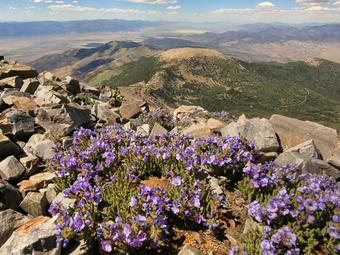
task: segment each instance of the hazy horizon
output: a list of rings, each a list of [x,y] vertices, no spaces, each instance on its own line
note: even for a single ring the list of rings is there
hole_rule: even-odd
[[[102,1],[84,0],[19,0],[15,1],[5,0],[0,0],[0,22],[9,21],[56,21],[79,20],[113,19],[163,21],[190,22],[227,22],[243,24],[248,23],[270,23],[274,22],[293,23],[340,23],[340,0],[275,0],[269,1],[247,0],[228,1],[220,0],[204,1],[206,0],[106,0]]]

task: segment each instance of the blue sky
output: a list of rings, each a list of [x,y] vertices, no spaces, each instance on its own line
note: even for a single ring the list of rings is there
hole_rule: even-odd
[[[91,19],[117,19],[115,18],[128,19],[161,20],[178,21],[206,22],[227,21],[240,23],[259,22],[285,22],[289,23],[320,22],[340,22],[340,0],[270,0],[266,1],[256,0],[0,0],[0,21],[18,21],[41,20],[68,20]]]

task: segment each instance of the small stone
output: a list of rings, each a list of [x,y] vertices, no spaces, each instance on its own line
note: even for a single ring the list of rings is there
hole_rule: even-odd
[[[3,180],[10,181],[19,179],[25,172],[25,169],[23,165],[13,156],[10,156],[0,162],[0,175]]]
[[[307,141],[302,143],[286,150],[285,152],[297,152],[304,156],[320,159],[319,153],[318,152],[316,148],[313,140],[309,140]]]
[[[33,192],[29,192],[24,198],[22,202],[21,201],[20,206],[24,211],[33,216],[47,215],[47,210],[48,204],[45,193]]]
[[[274,161],[277,165],[288,165],[295,166],[299,167],[302,171],[303,172],[305,172],[313,174],[325,174],[333,177],[338,178],[340,177],[340,171],[337,169],[333,167],[326,162],[322,160],[317,159],[305,156],[296,152],[285,152],[281,154],[280,154],[278,158]]]
[[[196,248],[186,245],[187,246],[184,246],[178,254],[179,255],[203,255],[203,252],[200,250]]]
[[[9,208],[15,210],[17,209],[22,200],[22,198],[19,191],[14,187],[12,185],[5,181],[0,179],[0,200],[6,208]]]
[[[219,180],[217,178],[210,176],[209,179],[209,181],[212,191],[218,195],[224,194],[223,193],[223,191],[219,184]]]
[[[38,171],[39,167],[39,162],[40,162],[39,158],[32,154],[28,153],[29,154],[25,157],[21,158],[20,159],[21,164],[25,167],[26,171],[25,172],[25,176],[26,178],[34,174]]]
[[[206,124],[202,123],[197,123],[199,124],[194,124],[187,128],[183,130],[183,134],[190,136],[192,136],[197,139],[202,138],[206,138],[214,134],[213,133],[211,130]]]
[[[28,93],[32,95],[34,94],[38,87],[39,87],[40,83],[37,79],[26,79],[23,84],[20,90],[22,92]]]
[[[173,114],[175,118],[180,119],[184,117],[185,116],[189,116],[193,114],[201,112],[205,112],[205,109],[199,106],[187,106],[183,105],[174,110]]]
[[[153,127],[149,136],[149,138],[153,138],[158,136],[165,135],[169,132],[163,127],[160,124],[156,123],[155,123],[154,127]]]
[[[37,89],[35,93],[36,100],[35,98],[36,103],[41,107],[46,106],[48,106],[54,104],[58,104],[69,103],[69,100],[64,96],[60,94],[53,90],[55,88],[52,86],[42,86],[40,85]]]
[[[23,255],[33,254],[56,255],[61,255],[61,249],[60,245],[56,241],[56,235],[55,218],[50,219],[52,218],[40,216],[30,220],[22,226],[13,232],[11,236],[6,242],[0,249],[0,254]]]
[[[31,176],[29,179],[37,188],[38,189],[42,188],[47,187],[48,184],[52,182],[56,178],[56,174],[52,172],[42,172],[44,173],[39,173]]]
[[[29,220],[29,218],[22,214],[11,209],[6,209],[8,210],[0,211],[0,247],[4,244],[14,231],[14,230],[18,228],[24,224]]]
[[[47,188],[45,190],[46,194],[46,198],[49,204],[50,204],[54,201],[57,196],[57,192],[56,189],[55,184],[51,184],[53,183],[49,184],[48,184]]]
[[[222,136],[225,137],[233,137],[240,136],[245,138],[250,142],[254,143],[256,150],[260,152],[277,152],[279,149],[279,144],[274,130],[272,125],[270,121],[266,119],[262,119],[258,118],[248,119],[243,115],[239,117],[237,122],[230,123],[230,124],[221,130]]]
[[[91,117],[90,110],[86,108],[74,103],[64,104],[46,107],[41,107],[38,111],[36,118],[36,124],[40,126],[46,130],[46,131],[50,131],[51,135],[55,138],[60,138],[66,136],[76,129],[82,126],[91,124]]]
[[[74,199],[64,197],[64,195],[61,191],[60,194],[59,192],[55,198],[52,203],[55,203],[56,201],[60,201],[62,206],[66,209],[74,206],[76,200]]]
[[[13,76],[15,77],[10,77],[0,80],[0,88],[3,87],[8,87],[15,88],[20,90],[20,89],[23,84],[23,82],[22,78],[18,76]]]
[[[119,112],[122,118],[128,120],[132,118],[137,118],[142,111],[138,104],[130,103],[128,104],[124,104],[119,108]]]
[[[150,135],[150,125],[148,124],[144,124],[141,126],[137,127],[136,133],[139,135],[144,136],[142,137],[146,137]]]
[[[55,143],[51,140],[50,139],[46,139],[44,135],[40,134],[36,134],[32,136],[31,136],[24,148],[24,152],[32,154],[41,159],[45,161],[53,158],[54,156],[54,152],[53,148],[55,147]]]
[[[332,155],[328,162],[333,166],[339,169],[340,169],[340,145],[338,145],[334,151],[333,150]]]
[[[65,86],[63,86],[65,90],[69,92],[74,95],[75,95],[81,92],[79,81],[69,76],[66,76],[65,79]]]
[[[107,107],[105,104],[96,104],[94,105],[93,106],[91,112],[95,117],[101,121],[112,123],[119,123],[120,119],[120,116]]]
[[[34,183],[28,180],[24,180],[20,182],[17,185],[22,196],[23,197],[25,197],[29,192],[33,192],[38,191],[37,188]]]
[[[17,137],[20,138],[26,138],[30,136],[34,133],[34,118],[29,115],[26,113],[15,110],[10,112],[6,114],[7,122],[8,125],[10,125],[11,133]]]
[[[0,134],[0,158],[2,158],[11,155],[16,155],[20,153],[21,151],[20,147],[9,139],[8,137]]]
[[[209,119],[208,120],[206,124],[213,132],[220,132],[222,128],[224,128],[226,125],[227,124],[221,121],[216,119],[211,118]]]

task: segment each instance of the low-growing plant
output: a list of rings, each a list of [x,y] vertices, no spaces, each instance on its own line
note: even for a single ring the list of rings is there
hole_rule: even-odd
[[[96,131],[81,129],[74,133],[72,146],[66,150],[58,148],[50,165],[51,170],[56,172],[58,176],[57,184],[67,198],[74,199],[74,205],[65,208],[59,200],[51,206],[50,211],[51,215],[58,215],[57,226],[58,240],[66,246],[71,238],[85,239],[89,244],[98,242],[101,249],[107,252],[116,252],[138,250],[160,249],[170,243],[174,227],[190,228],[194,226],[204,228],[217,228],[221,214],[220,208],[224,206],[224,196],[215,194],[211,189],[208,179],[203,177],[206,171],[220,171],[234,175],[242,174],[243,167],[252,159],[251,146],[246,142],[238,138],[228,138],[214,137],[196,140],[190,137],[178,134],[171,134],[149,138],[143,137],[132,131],[127,131],[118,126],[112,126]],[[147,184],[151,176],[166,185],[151,186]]]

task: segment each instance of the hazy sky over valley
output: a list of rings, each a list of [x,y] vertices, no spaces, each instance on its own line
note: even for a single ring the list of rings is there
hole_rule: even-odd
[[[131,19],[179,21],[206,22],[227,21],[240,23],[261,22],[312,23],[311,22],[319,23],[340,22],[340,0],[275,0],[269,1],[247,0],[0,0],[0,21],[19,21],[42,20],[69,20],[92,19]]]

